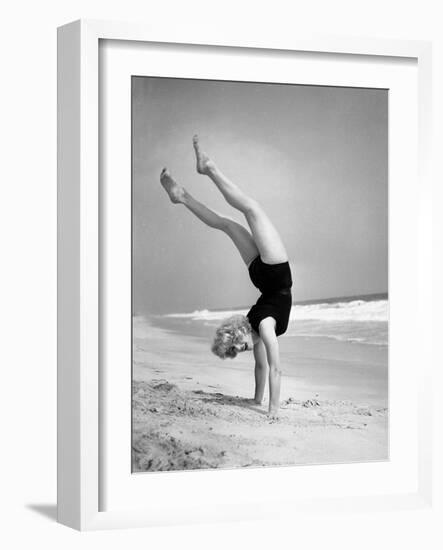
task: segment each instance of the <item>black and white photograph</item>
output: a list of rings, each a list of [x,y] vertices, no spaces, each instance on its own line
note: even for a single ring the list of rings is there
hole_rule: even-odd
[[[4,241],[2,278],[3,344],[2,525],[1,548],[90,549],[105,544],[108,550],[149,546],[156,550],[274,550],[294,545],[311,550],[443,549],[442,518],[443,410],[443,348],[440,344],[443,303],[443,165],[440,158],[443,123],[443,44],[439,3],[372,2],[366,6],[346,1],[256,3],[251,0],[208,2],[28,2],[4,5],[2,123],[4,133],[2,222]]]
[[[388,90],[381,89],[132,76],[132,471],[139,472],[326,464],[389,460],[388,345]]]

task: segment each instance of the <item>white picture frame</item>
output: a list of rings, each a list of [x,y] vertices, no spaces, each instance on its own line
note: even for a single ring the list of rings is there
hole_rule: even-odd
[[[425,243],[431,242],[430,212],[431,208],[431,183],[429,171],[431,108],[431,45],[426,42],[398,41],[309,35],[266,40],[249,32],[241,37],[200,35],[187,36],[186,30],[165,31],[138,24],[98,21],[77,21],[61,27],[58,32],[58,316],[58,521],[79,530],[143,526],[193,522],[292,516],[294,512],[303,513],[356,510],[366,511],[430,506],[432,492],[431,413],[431,387],[432,353],[425,319],[430,319],[431,296],[426,284],[430,271],[431,252]],[[100,485],[103,481],[102,463],[102,415],[105,409],[100,404],[101,355],[100,346],[102,291],[99,284],[101,274],[100,217],[101,204],[99,168],[99,113],[101,108],[99,98],[100,40],[125,41],[129,45],[142,42],[148,43],[230,48],[231,56],[249,49],[283,53],[301,52],[342,56],[366,56],[398,59],[411,58],[417,63],[418,77],[418,179],[415,184],[419,203],[416,211],[417,235],[420,253],[414,260],[418,269],[419,347],[423,358],[416,388],[417,408],[417,470],[412,489],[376,494],[345,495],[331,492],[327,498],[313,494],[299,501],[281,493],[281,505],[266,509],[266,490],[262,500],[251,500],[234,504],[205,502],[200,508],[179,503],[175,508],[130,506],[126,501],[108,511],[102,509]],[[266,474],[269,483],[288,484],[291,469],[269,469]],[[197,475],[206,483],[211,471],[167,475],[192,476],[192,484],[198,484]],[[338,481],[348,466],[341,465],[332,472]],[[231,474],[238,480],[247,473],[239,471]],[[161,486],[162,480],[156,479],[156,485]]]

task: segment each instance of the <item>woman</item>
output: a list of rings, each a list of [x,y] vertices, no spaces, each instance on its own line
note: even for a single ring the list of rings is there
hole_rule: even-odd
[[[161,173],[160,180],[172,202],[184,204],[192,213],[208,226],[222,231],[230,237],[248,268],[251,281],[262,293],[257,302],[250,310],[246,316],[238,315],[229,318],[217,329],[212,351],[221,358],[234,358],[238,353],[250,349],[251,336],[255,360],[255,393],[254,402],[262,405],[268,368],[269,368],[269,417],[274,418],[278,416],[281,377],[278,339],[287,329],[292,302],[291,290],[292,282],[291,273],[285,248],[277,231],[257,201],[249,197],[236,185],[229,180],[201,148],[198,137],[194,135],[193,142],[197,163],[197,173],[208,176],[212,180],[230,205],[243,213],[250,228],[250,232],[239,223],[210,209],[195,199],[173,179],[165,167]]]

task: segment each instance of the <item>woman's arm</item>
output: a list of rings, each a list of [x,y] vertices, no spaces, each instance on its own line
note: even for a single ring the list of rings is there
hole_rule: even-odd
[[[265,387],[266,383],[266,378],[268,369],[268,365],[266,351],[263,341],[259,337],[254,343],[253,349],[255,361],[255,368],[254,372],[255,376],[255,392],[254,401],[258,404],[262,404],[263,400]]]
[[[280,395],[281,375],[280,366],[279,347],[277,337],[275,331],[275,320],[271,317],[267,317],[261,321],[259,328],[260,334],[263,341],[269,366],[269,390],[270,394],[269,407],[269,414],[272,418],[276,418],[278,415],[280,400]]]

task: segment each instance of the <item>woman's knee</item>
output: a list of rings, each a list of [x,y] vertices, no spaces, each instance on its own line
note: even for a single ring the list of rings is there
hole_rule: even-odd
[[[261,207],[257,200],[248,198],[248,199],[245,205],[244,214],[247,216],[255,216],[259,215],[262,211]]]
[[[229,218],[222,216],[221,215],[217,223],[217,229],[219,229],[227,233],[229,233],[233,228],[235,222]]]

